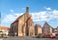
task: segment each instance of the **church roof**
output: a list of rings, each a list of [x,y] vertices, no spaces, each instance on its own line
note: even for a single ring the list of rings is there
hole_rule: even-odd
[[[18,19],[19,19],[24,15],[26,15],[24,14],[20,16],[12,23],[12,24],[18,21]]]
[[[30,13],[26,13],[29,12],[29,7],[26,7],[26,11],[27,12],[23,14],[16,19],[12,24],[18,21],[18,19],[20,19],[23,15],[28,14]]]

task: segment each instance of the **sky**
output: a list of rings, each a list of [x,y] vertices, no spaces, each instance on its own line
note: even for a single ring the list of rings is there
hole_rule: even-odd
[[[30,13],[28,14],[32,15],[32,20],[33,18],[34,25],[37,24],[41,25],[43,28],[44,23],[46,22],[51,26],[55,28],[58,26],[58,0],[0,0],[0,7],[1,19],[0,18],[1,22],[1,26],[6,26],[10,27],[11,24],[16,18],[25,13],[27,5],[29,8]]]

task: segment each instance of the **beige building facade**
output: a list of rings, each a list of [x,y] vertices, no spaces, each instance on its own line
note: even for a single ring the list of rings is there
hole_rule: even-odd
[[[37,25],[39,24],[35,25],[35,35],[43,34],[42,33],[42,29],[41,25]]]

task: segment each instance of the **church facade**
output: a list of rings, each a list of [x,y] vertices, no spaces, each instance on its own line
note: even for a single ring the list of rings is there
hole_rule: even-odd
[[[29,13],[29,7],[26,7],[26,12],[22,15],[17,18],[11,25],[10,27],[9,34],[11,36],[34,36],[35,34],[35,30],[33,21],[30,14]]]

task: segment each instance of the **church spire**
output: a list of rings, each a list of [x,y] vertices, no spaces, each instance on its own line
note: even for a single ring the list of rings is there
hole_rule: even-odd
[[[26,13],[29,14],[29,5],[28,7],[29,0],[26,0]]]
[[[26,12],[28,15],[29,11],[29,7],[26,7]]]

